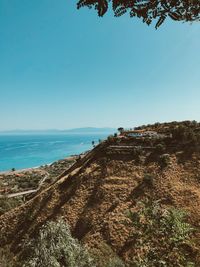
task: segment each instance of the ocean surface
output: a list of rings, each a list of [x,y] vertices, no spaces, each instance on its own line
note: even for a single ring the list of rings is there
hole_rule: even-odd
[[[57,160],[65,158],[68,156],[82,153],[92,148],[92,143],[93,139],[97,144],[99,139],[105,139],[109,135],[108,133],[82,134],[71,134],[33,134],[24,135],[26,134],[18,135],[0,135],[0,171],[10,170],[14,167],[16,170],[21,169],[35,167],[40,166],[45,164],[49,164]]]

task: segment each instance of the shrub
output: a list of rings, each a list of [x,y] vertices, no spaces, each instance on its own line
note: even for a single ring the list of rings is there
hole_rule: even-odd
[[[170,155],[168,154],[162,154],[159,158],[159,163],[162,169],[163,168],[164,168],[168,166],[170,162]]]
[[[139,267],[177,267],[177,266],[182,267],[195,266],[185,246],[186,243],[190,247],[190,240],[193,229],[190,224],[186,222],[187,216],[186,212],[182,210],[173,208],[166,208],[162,207],[159,201],[149,201],[147,200],[142,202],[138,203],[137,209],[133,212],[129,212],[128,215],[132,222],[134,227],[133,236],[134,241],[133,248],[137,253],[134,253],[130,266]]]
[[[165,146],[162,144],[157,144],[155,148],[155,152],[159,154],[163,153],[165,150]]]
[[[22,258],[24,257],[22,267],[59,267],[63,266],[68,267],[95,267],[93,261],[84,247],[83,247],[72,237],[70,232],[69,227],[62,219],[57,222],[48,222],[47,224],[43,225],[39,233],[38,237],[29,241],[25,242],[24,247],[23,245],[24,250]]]
[[[186,216],[187,216],[186,212],[178,209],[173,208],[169,210],[163,218],[162,221],[162,227],[166,229],[167,231],[171,233],[170,240],[173,243],[179,243],[183,242],[188,239],[190,234],[193,230],[193,229],[190,225],[190,224],[185,222]]]
[[[155,177],[154,176],[153,174],[147,173],[144,175],[144,179],[143,179],[145,183],[151,186],[153,185],[153,181]]]

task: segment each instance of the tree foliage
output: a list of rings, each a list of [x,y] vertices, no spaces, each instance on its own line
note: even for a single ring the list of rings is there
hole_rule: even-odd
[[[179,21],[187,21],[191,22],[200,20],[200,0],[80,0],[77,4],[78,9],[82,7],[86,6],[90,8],[95,8],[97,11],[99,16],[101,17],[108,11],[109,3],[111,1],[113,11],[115,16],[118,17],[129,11],[130,17],[137,17],[142,19],[145,24],[150,25],[153,20],[157,20],[156,25],[156,29],[164,22],[167,17],[169,17],[174,20]]]
[[[64,267],[96,267],[89,255],[87,251],[84,247],[80,245],[78,241],[72,237],[70,232],[69,227],[62,219],[57,222],[49,222],[41,227],[38,237],[33,239],[25,242],[22,258],[25,259],[22,265],[24,267]]]

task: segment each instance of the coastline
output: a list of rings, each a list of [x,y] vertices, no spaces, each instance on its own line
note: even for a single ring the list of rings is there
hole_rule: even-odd
[[[27,168],[11,171],[13,170],[0,171],[0,175],[14,174],[18,173],[23,172],[34,170],[41,168],[43,166],[37,166],[33,167]],[[52,163],[48,164],[46,165],[51,165]]]
[[[39,166],[12,171],[12,170],[0,172],[0,197],[1,199],[5,197],[6,199],[10,198],[23,197],[23,201],[25,201],[24,196],[32,194],[36,192],[42,188],[44,188],[56,180],[58,176],[72,166],[83,153],[79,155],[72,155],[63,159],[60,159],[51,163]],[[16,201],[17,204],[17,200]]]
[[[69,161],[74,160],[78,157],[84,154],[82,152],[81,154],[75,155],[71,155],[65,158],[54,161],[50,163],[45,164],[38,166],[30,167],[21,169],[13,170],[15,171],[11,170],[0,171],[0,175],[12,175],[25,172],[29,172],[37,170],[41,170],[45,168],[46,167],[50,167],[51,165],[59,163],[59,161]]]

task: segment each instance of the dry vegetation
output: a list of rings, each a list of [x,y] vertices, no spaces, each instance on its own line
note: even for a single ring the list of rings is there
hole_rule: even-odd
[[[45,165],[38,168],[29,169],[20,171],[11,171],[5,172],[0,174],[0,215],[24,203],[34,196],[34,194],[21,195],[9,198],[9,196],[15,193],[18,193],[26,191],[40,188],[40,190],[44,189],[44,188],[49,186],[51,183],[55,181],[60,174],[72,165],[74,164],[78,156],[74,156],[61,160],[57,161],[49,165]]]
[[[168,124],[158,124],[145,127],[159,131],[170,131],[173,136],[160,139],[140,138],[121,139],[117,137],[111,137],[96,147],[88,154],[76,163],[57,181],[39,193],[32,199],[24,205],[1,216],[0,221],[0,241],[2,248],[9,245],[14,255],[20,255],[23,251],[24,238],[33,239],[37,237],[42,225],[52,221],[56,221],[62,218],[70,227],[73,236],[86,246],[99,267],[107,266],[164,267],[200,267],[200,259],[200,174],[199,124],[195,122],[185,122],[179,123],[175,122]],[[121,259],[126,263],[121,263]]]

